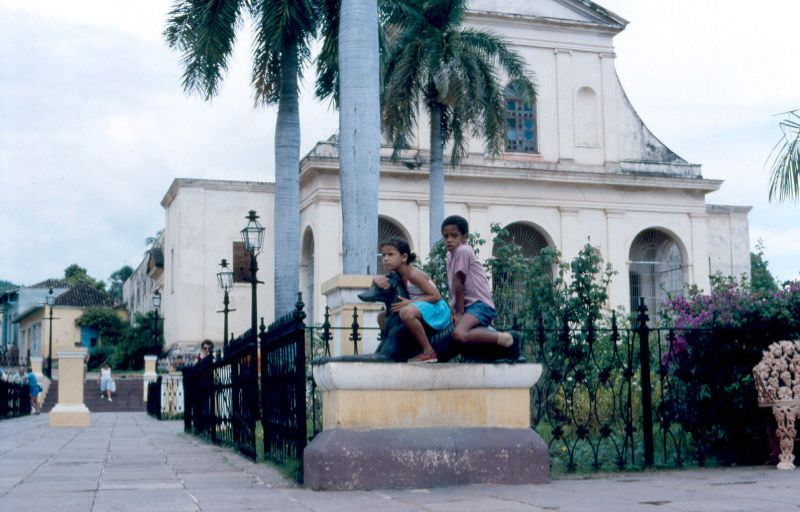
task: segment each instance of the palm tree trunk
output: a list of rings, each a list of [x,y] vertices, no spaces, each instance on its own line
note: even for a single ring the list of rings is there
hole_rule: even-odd
[[[274,259],[275,263],[274,280],[274,318],[278,318],[293,309],[299,288],[299,247],[300,225],[299,184],[299,163],[300,129],[298,95],[298,62],[296,48],[293,47],[283,53],[281,67],[282,73],[279,103],[275,134],[275,160]]]
[[[430,250],[441,237],[441,224],[444,219],[445,207],[444,190],[445,184],[443,162],[443,145],[441,125],[442,117],[441,105],[435,104],[430,109],[430,158],[429,181],[429,234]]]
[[[339,31],[339,80],[340,132],[339,136],[343,245],[343,270],[345,274],[375,273],[377,260],[378,191],[379,185],[380,157],[379,66],[377,0],[342,0]]]

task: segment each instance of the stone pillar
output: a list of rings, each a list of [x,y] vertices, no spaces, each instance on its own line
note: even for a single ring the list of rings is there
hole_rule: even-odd
[[[331,324],[334,329],[331,344],[331,356],[350,355],[354,353],[354,343],[348,338],[351,332],[350,328],[353,322],[353,312],[356,307],[361,338],[358,344],[358,354],[373,353],[378,345],[378,332],[377,314],[384,309],[382,304],[368,303],[361,302],[356,296],[371,286],[373,276],[365,275],[351,275],[341,274],[321,284],[321,293],[326,296],[327,304],[330,308]]]
[[[143,399],[146,404],[148,396],[148,383],[156,381],[157,377],[156,369],[156,365],[158,357],[154,355],[145,355],[144,358],[143,390]]]
[[[547,445],[530,427],[530,390],[543,371],[540,364],[434,364],[338,362],[333,361],[313,367],[314,378],[323,395],[323,432],[316,436],[304,451],[304,482],[311,489],[328,490],[429,487],[479,483],[518,484],[547,482],[549,475],[549,455]]]
[[[571,68],[572,50],[554,49],[556,64],[556,85],[558,121],[559,161],[564,162],[570,162],[574,160],[574,120],[573,103],[574,89]]]
[[[58,402],[49,414],[49,426],[54,427],[87,427],[91,424],[90,412],[83,402],[85,379],[85,372],[84,361],[87,351],[57,352],[59,367],[58,394]]]
[[[690,283],[696,285],[707,293],[710,291],[710,281],[709,277],[710,271],[708,257],[708,238],[707,215],[704,213],[689,213],[691,224],[691,244],[688,256],[688,260],[685,264],[689,271],[684,274],[684,277],[688,277]]]
[[[585,242],[585,236],[578,226],[578,215],[579,211],[577,208],[563,207],[559,207],[560,219],[561,241],[561,248],[562,258],[566,261],[572,261],[583,246]]]
[[[625,243],[624,230],[625,218],[625,212],[622,210],[606,209],[606,233],[607,261],[618,274],[612,280],[609,286],[609,302],[612,306],[623,305],[628,311],[630,302],[629,277],[629,248]]]

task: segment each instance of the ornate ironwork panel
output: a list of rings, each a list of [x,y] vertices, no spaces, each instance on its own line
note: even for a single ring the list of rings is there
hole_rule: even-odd
[[[262,419],[264,431],[264,450],[266,456],[278,462],[284,463],[293,460],[297,461],[298,466],[302,466],[302,455],[308,439],[308,433],[306,404],[307,382],[306,343],[303,306],[302,299],[299,297],[295,310],[283,316],[260,333],[261,343],[261,369]]]

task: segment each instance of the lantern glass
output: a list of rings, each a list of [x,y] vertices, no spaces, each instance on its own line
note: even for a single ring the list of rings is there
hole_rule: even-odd
[[[221,269],[217,274],[218,284],[223,291],[227,291],[231,289],[233,284],[233,273],[232,269],[228,266],[227,262],[224,258],[220,263]]]
[[[155,309],[159,309],[161,304],[161,300],[160,291],[156,290],[153,295],[153,305]]]
[[[55,297],[51,288],[46,298],[46,301],[47,305],[52,306],[54,305]]]
[[[246,217],[249,221],[245,228],[241,230],[242,241],[247,251],[252,254],[258,254],[261,250],[263,244],[263,240],[265,228],[257,221],[258,217],[254,210],[250,210],[249,215]]]

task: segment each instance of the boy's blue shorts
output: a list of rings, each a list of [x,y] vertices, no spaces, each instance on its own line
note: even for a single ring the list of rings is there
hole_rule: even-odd
[[[485,303],[481,301],[476,301],[465,308],[465,314],[469,314],[477,318],[482,326],[489,327],[496,315],[496,310]]]

